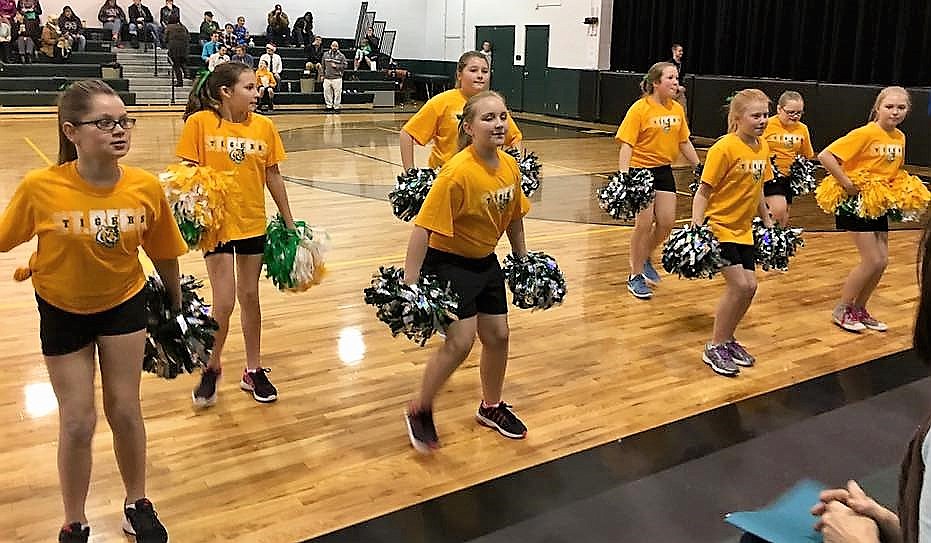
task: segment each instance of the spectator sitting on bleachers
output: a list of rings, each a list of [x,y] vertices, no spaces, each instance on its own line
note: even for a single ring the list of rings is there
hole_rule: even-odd
[[[62,60],[70,56],[70,43],[66,45],[67,49],[59,48],[59,40],[61,35],[55,18],[49,18],[43,28],[41,35],[41,43],[39,50],[49,61]]]
[[[364,59],[370,70],[377,70],[376,61],[379,49],[379,43],[374,34],[373,27],[368,27],[361,45],[357,48],[354,61],[354,69],[358,71],[361,61]]]
[[[163,41],[163,34],[172,15],[177,15],[180,22],[181,19],[180,8],[173,3],[173,0],[166,0],[165,5],[160,10],[158,30],[159,41]]]
[[[21,63],[26,64],[33,62],[35,54],[35,42],[27,27],[22,13],[17,12],[14,18],[14,22],[12,26],[11,39],[15,41],[18,55]]]
[[[279,46],[288,46],[290,37],[290,21],[288,15],[284,13],[280,4],[276,4],[271,12],[268,13],[267,20],[268,25],[266,31],[268,42],[273,43]]]
[[[0,62],[7,63],[11,63],[11,53],[12,27],[9,18],[5,15],[0,15]]]
[[[246,46],[242,45],[237,45],[234,49],[234,55],[230,59],[231,62],[239,62],[251,67],[255,67],[255,61],[253,56],[246,52]]]
[[[260,111],[266,109],[270,111],[274,109],[273,99],[275,86],[277,85],[277,80],[273,73],[269,70],[268,63],[264,60],[260,60],[258,69],[256,71],[256,78],[259,88],[259,102],[258,106]]]
[[[160,31],[158,25],[155,24],[153,16],[149,8],[141,3],[141,0],[132,0],[132,4],[128,7],[129,25],[129,31],[131,39],[131,44],[133,48],[139,48],[139,32],[142,31],[144,40],[151,33],[157,47],[161,47]]]
[[[72,47],[76,46],[78,52],[84,51],[86,47],[86,38],[83,34],[83,24],[80,18],[75,14],[70,6],[64,6],[58,20],[58,24],[61,34],[72,41]]]
[[[245,44],[250,43],[251,37],[245,25],[246,21],[244,16],[238,16],[237,19],[237,23],[233,30],[239,44]]]
[[[16,6],[17,11],[23,14],[26,21],[34,20],[38,26],[39,19],[43,12],[41,5],[39,0],[18,0]]]
[[[276,52],[277,47],[273,44],[266,44],[266,53],[260,56],[259,63],[265,61],[275,78],[276,84],[281,82],[281,73],[283,69],[283,63],[281,57]]]
[[[123,25],[126,23],[127,19],[125,12],[117,5],[116,0],[105,0],[98,13],[98,20],[103,24],[103,28],[110,31],[112,35],[112,39],[118,48],[124,47],[120,42],[120,33]]]
[[[220,40],[218,33],[215,32],[211,34],[211,40],[205,43],[202,48],[201,57],[204,63],[206,64],[211,56],[218,51],[220,46],[224,44]]]
[[[294,24],[291,40],[292,45],[297,46],[301,46],[305,48],[309,47],[312,42],[314,37],[313,30],[313,16],[311,12],[307,11],[304,16],[298,19]]]
[[[183,86],[184,70],[189,49],[190,35],[186,27],[181,23],[179,18],[175,16],[171,16],[166,27],[164,35],[164,43],[168,50],[169,59],[172,65],[173,73],[173,85],[177,87]]]
[[[211,55],[208,60],[208,70],[212,72],[215,70],[216,66],[230,61],[230,57],[228,56],[227,47],[222,44],[219,46],[219,50]]]
[[[234,25],[231,23],[226,23],[225,27],[220,39],[220,42],[226,45],[230,50],[240,43],[234,31]]]
[[[14,0],[0,0],[0,16],[6,17],[7,21],[11,24],[15,15],[17,12],[16,5]]]
[[[315,71],[317,80],[322,81],[324,76],[323,59],[323,55],[327,50],[322,44],[322,36],[318,35],[314,36],[313,43],[308,49],[308,57],[305,66],[304,74],[309,76],[311,71]]]
[[[211,40],[211,35],[215,32],[220,32],[219,24],[213,20],[213,13],[210,11],[204,11],[204,19],[200,26],[199,37],[199,43],[202,47],[207,42]]]

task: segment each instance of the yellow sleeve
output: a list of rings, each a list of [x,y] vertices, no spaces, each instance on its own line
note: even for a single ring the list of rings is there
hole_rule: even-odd
[[[852,131],[830,144],[826,149],[844,162],[848,161],[860,153],[869,141],[863,133],[863,127]]]
[[[440,173],[434,182],[414,222],[418,226],[450,238],[455,234],[453,225],[455,217],[459,214],[464,200],[462,188],[453,178],[452,173],[449,169],[441,169]]]
[[[183,255],[188,252],[188,247],[180,232],[164,193],[159,186],[155,196],[156,200],[153,204],[153,216],[149,225],[142,237],[142,246],[148,256],[153,259],[170,259]]]
[[[206,154],[203,141],[202,116],[195,114],[188,118],[184,125],[181,136],[177,145],[175,154],[182,159],[204,165],[206,158]]]
[[[426,145],[433,139],[436,134],[441,113],[438,109],[438,101],[439,95],[427,101],[414,116],[409,119],[403,128],[416,142],[422,146]]]
[[[21,244],[26,242],[36,235],[35,226],[35,216],[27,193],[28,191],[28,177],[18,186],[5,210],[0,218],[0,252],[6,252]]]
[[[642,115],[639,106],[640,102],[638,99],[629,109],[621,123],[615,136],[615,140],[622,143],[626,143],[632,147],[636,145],[639,135],[642,123]]]
[[[270,120],[268,123],[270,134],[267,139],[269,143],[269,151],[266,160],[266,167],[270,167],[283,162],[286,158],[286,153],[279,133],[272,122]]]
[[[801,154],[806,158],[810,159],[814,158],[815,154],[812,146],[810,133],[808,128],[806,125],[804,128],[804,140],[801,149]]]
[[[760,141],[764,157],[764,170],[762,180],[765,183],[773,180],[775,177],[772,165],[772,161],[768,158],[773,155],[767,142],[761,137]]]
[[[506,147],[516,147],[523,140],[522,133],[514,121],[512,116],[509,111],[508,116],[508,127],[506,137]]]
[[[716,144],[711,147],[706,156],[706,161],[702,171],[701,181],[715,188],[726,175],[729,164],[729,160],[726,146]]]

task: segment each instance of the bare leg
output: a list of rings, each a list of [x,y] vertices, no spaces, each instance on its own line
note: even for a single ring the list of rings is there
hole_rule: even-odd
[[[725,267],[722,271],[726,281],[726,290],[718,305],[714,325],[712,342],[717,345],[730,341],[734,336],[737,325],[750,307],[757,288],[757,284],[754,272],[738,265]]]
[[[455,321],[449,326],[444,344],[438,349],[425,368],[419,395],[411,405],[415,411],[430,407],[439,390],[455,370],[469,354],[473,345],[476,333],[477,323],[477,317],[471,317],[466,319]]]
[[[217,370],[221,369],[221,356],[228,335],[230,318],[235,305],[236,291],[236,278],[234,274],[234,258],[232,254],[219,253],[206,256],[205,260],[212,291],[212,299],[211,316],[218,321],[219,327],[215,335],[213,350],[207,367]]]
[[[501,401],[502,390],[508,362],[509,334],[507,315],[497,315],[479,314],[477,330],[482,346],[480,369],[484,402],[488,405],[494,405]]]

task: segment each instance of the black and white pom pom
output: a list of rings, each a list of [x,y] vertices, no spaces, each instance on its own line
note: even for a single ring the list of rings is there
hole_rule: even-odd
[[[613,218],[623,220],[633,220],[639,212],[648,207],[655,198],[655,190],[653,184],[653,174],[647,169],[632,169],[628,172],[617,172],[610,177],[608,184],[598,190],[597,195],[599,206]]]
[[[668,273],[689,279],[712,278],[720,269],[723,265],[719,243],[709,227],[705,225],[696,226],[686,225],[681,228],[675,229],[664,244],[662,252],[662,263],[664,268]]]
[[[694,167],[692,172],[693,176],[689,186],[690,193],[694,196],[697,192],[702,182],[701,179],[702,174],[704,165],[700,163]]]
[[[412,168],[397,177],[395,188],[388,195],[388,199],[392,206],[393,212],[396,217],[406,222],[411,220],[418,214],[427,195],[437,175],[437,170],[428,168],[420,169]]]
[[[799,196],[814,192],[817,188],[818,182],[815,177],[814,173],[817,167],[815,163],[802,156],[799,155],[790,166],[788,178],[789,182],[789,188],[795,196]]]
[[[539,189],[542,177],[541,172],[542,165],[535,153],[525,150],[525,154],[521,156],[520,150],[516,148],[509,148],[504,151],[514,157],[517,163],[522,175],[521,186],[522,190],[528,198]]]
[[[209,315],[209,307],[199,295],[197,291],[203,286],[202,282],[189,275],[182,276],[181,281],[182,300],[180,313],[172,309],[168,294],[160,278],[156,275],[148,278],[145,290],[146,303],[148,312],[147,337],[143,365],[144,370],[164,378],[173,379],[182,372],[192,373],[196,367],[206,366],[214,345],[214,336],[220,325]]]
[[[509,288],[513,295],[512,304],[522,309],[548,309],[555,305],[561,304],[567,292],[565,277],[552,257],[542,252],[528,252],[525,257],[517,257],[511,254],[505,257],[503,270]]]
[[[365,303],[375,307],[377,318],[389,326],[392,336],[402,334],[422,346],[435,334],[444,333],[448,326],[455,320],[459,302],[459,297],[452,289],[448,282],[442,285],[435,276],[423,275],[416,285],[407,285],[404,281],[404,269],[395,267],[380,267],[378,273],[373,275],[370,286],[363,290]]]
[[[774,270],[787,271],[789,266],[789,259],[795,255],[799,248],[805,246],[801,235],[803,230],[799,228],[784,228],[777,224],[770,228],[765,227],[761,219],[755,218],[753,222],[753,233],[756,257],[756,261],[764,271]]]

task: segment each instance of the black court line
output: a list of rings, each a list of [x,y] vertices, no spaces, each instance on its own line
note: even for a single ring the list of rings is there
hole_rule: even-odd
[[[363,153],[346,148],[340,147],[339,150],[358,156],[366,158],[380,162],[398,167],[403,168],[403,164],[399,164],[377,157]]]
[[[531,538],[513,534],[538,521],[552,524],[552,517],[638,484],[637,492],[625,508],[603,514],[600,523],[623,523],[623,515],[647,515],[653,523],[682,522],[688,527],[690,511],[668,509],[661,503],[668,498],[639,483],[666,471],[727,450],[754,439],[778,433],[827,413],[871,399],[887,391],[902,390],[905,397],[895,399],[913,411],[923,412],[928,407],[901,388],[931,375],[928,368],[909,350],[721,407],[641,433],[467,488],[308,541],[304,543],[386,542],[445,543],[465,543],[469,541],[529,541],[552,542],[587,541],[584,522],[572,523],[571,516],[560,521],[570,533],[548,532]],[[728,488],[727,465],[715,465],[720,489],[706,481],[700,489],[689,487],[688,481],[672,481],[673,493],[687,493],[699,503],[714,499],[718,492],[743,497],[745,503],[757,501],[759,488]],[[871,409],[860,409],[853,420],[863,423],[863,436],[853,436],[862,450],[844,451],[851,458],[868,458],[876,444],[864,435],[882,435],[882,425],[868,419]],[[891,456],[896,459],[910,436],[897,427],[893,436],[883,435],[886,442],[894,442]],[[784,479],[783,466],[771,465],[771,479]],[[820,439],[808,429],[795,440]],[[818,457],[818,461],[843,463],[844,457]],[[683,541],[711,541],[698,532]],[[597,541],[634,541],[615,537]],[[721,523],[720,515],[704,522]],[[586,414],[578,412],[581,425]],[[900,415],[904,408],[892,408]],[[496,446],[508,447],[506,440]],[[792,457],[783,460],[791,465]]]

